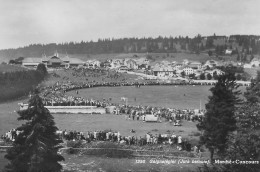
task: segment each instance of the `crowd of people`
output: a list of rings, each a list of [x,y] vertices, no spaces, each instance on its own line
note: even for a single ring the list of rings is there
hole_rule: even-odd
[[[193,121],[200,120],[204,111],[202,110],[187,109],[183,110],[172,108],[157,107],[145,106],[135,106],[127,105],[129,106],[123,105],[118,105],[114,111],[115,114],[124,114],[128,115],[128,119],[134,119],[132,120],[138,119],[136,120],[140,119],[143,115],[148,114],[152,114],[159,117],[159,121],[161,118],[165,118],[168,121],[172,122],[178,120],[184,120]]]
[[[189,142],[188,140],[182,138],[182,136],[173,134],[158,134],[152,135],[154,134],[148,133],[143,137],[131,136],[122,136],[119,131],[114,132],[114,131],[109,130],[101,131],[90,131],[86,133],[75,131],[68,131],[64,130],[62,131],[58,131],[56,132],[59,137],[65,141],[85,141],[88,143],[98,141],[108,141],[118,143],[120,144],[131,145],[143,146],[148,145],[169,145],[176,146],[177,150],[182,150],[191,151],[192,146]],[[13,142],[16,138],[16,137],[22,132],[15,129],[12,129],[0,137],[4,141],[7,143]]]
[[[1,134],[1,139],[5,141],[6,142],[11,142],[15,141],[16,137],[22,132],[14,128],[10,130],[9,131],[2,135]]]
[[[69,81],[63,82],[58,82],[52,86],[45,87],[40,90],[44,105],[49,106],[96,106],[105,108],[111,106],[115,106],[113,113],[118,115],[125,114],[128,121],[129,119],[136,120],[144,120],[146,114],[152,114],[158,117],[159,121],[163,118],[170,122],[174,122],[174,124],[179,124],[178,121],[184,120],[193,121],[200,120],[204,111],[200,111],[192,109],[187,109],[183,110],[171,108],[144,106],[137,106],[121,104],[112,103],[111,99],[109,100],[104,99],[100,100],[87,99],[82,97],[71,96],[65,95],[66,92],[74,90],[78,96],[79,92],[78,89],[100,87],[134,86],[138,88],[142,86],[165,85],[178,85],[191,84],[186,82],[173,82],[169,83],[152,80],[135,81],[129,82],[125,80],[111,82],[107,82],[102,79],[102,81],[94,81],[74,82]],[[147,133],[144,137],[126,136],[121,136],[119,132],[105,131],[98,131],[83,133],[84,132],[68,131],[57,131],[62,139],[69,140],[86,140],[87,142],[96,141],[110,141],[130,145],[137,145],[141,146],[145,145],[164,144],[177,145],[178,150],[184,150],[191,151],[191,144],[187,140],[183,140],[181,136],[165,134],[152,135],[151,133]],[[96,77],[100,72],[102,76],[107,72],[105,71],[97,71],[87,74],[87,71],[74,69],[76,70],[72,72],[74,77],[91,75],[92,77]],[[8,141],[14,141],[19,132],[19,131],[13,129],[1,136],[2,139]],[[114,75],[107,75],[107,76],[116,78],[121,77],[115,73]],[[136,131],[131,130],[132,133]]]
[[[69,96],[64,93],[74,90],[78,96],[79,89],[97,87],[103,87],[126,86],[134,86],[139,87],[147,85],[169,85],[168,83],[152,82],[130,82],[132,83],[127,82],[121,83],[113,82],[93,83],[95,82],[89,83],[73,83],[69,81],[65,83],[61,83],[57,82],[54,86],[44,87],[42,90],[42,95],[44,104],[48,106],[95,106],[104,108],[110,106],[114,106],[116,107],[114,111],[115,114],[126,114],[131,115],[131,118],[136,119],[140,119],[141,116],[145,114],[152,114],[157,115],[160,117],[166,118],[168,121],[172,121],[178,119],[194,120],[198,120],[205,111],[198,111],[193,109],[179,110],[181,109],[159,107],[143,106],[135,106],[127,105],[112,103],[110,99],[97,100],[82,98],[84,97]]]
[[[91,142],[100,141],[106,141],[115,142],[120,144],[133,145],[143,146],[148,145],[169,145],[176,146],[177,150],[182,150],[191,151],[192,146],[187,139],[183,139],[182,136],[173,134],[158,134],[152,135],[154,134],[148,133],[143,137],[131,136],[122,136],[119,131],[114,132],[110,130],[102,131],[94,131],[88,132],[85,134],[82,132],[73,131],[69,131],[63,130],[65,131],[57,131],[57,134],[59,134],[60,138],[65,140],[72,141],[84,140],[89,143]]]
[[[159,119],[164,118],[168,121],[173,121],[180,120],[184,119],[190,121],[194,121],[198,120],[202,118],[202,114],[206,112],[204,110],[188,109],[180,110],[182,109],[170,108],[161,107],[143,106],[139,105],[139,106],[120,104],[112,103],[111,100],[105,100],[107,99],[99,100],[88,99],[81,97],[69,96],[65,94],[55,94],[49,97],[43,97],[43,101],[46,106],[93,106],[105,108],[111,106],[115,107],[113,111],[114,114],[119,115],[125,114],[129,116],[127,117],[134,120],[141,120],[145,114],[152,114],[161,118]]]

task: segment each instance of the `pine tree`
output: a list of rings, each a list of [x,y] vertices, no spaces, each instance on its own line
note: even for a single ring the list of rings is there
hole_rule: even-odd
[[[253,80],[251,81],[251,85],[250,87],[245,94],[245,96],[248,102],[254,103],[258,103],[256,102],[260,103],[260,71],[257,71],[257,77]]]
[[[37,67],[36,71],[38,71],[42,73],[44,75],[46,75],[48,73],[46,67],[43,63],[40,63]]]
[[[60,143],[62,143],[62,139],[61,141],[56,133],[58,129],[55,125],[54,119],[49,110],[45,108],[41,99],[38,94],[34,94],[29,101],[29,105],[28,109],[22,111],[18,111],[19,116],[18,120],[23,120],[28,121],[21,126],[16,129],[21,132],[16,138],[13,144],[13,147],[8,150],[5,156],[10,162],[6,167],[6,171],[15,172],[47,172],[51,171],[53,172],[57,172],[61,171],[62,167],[58,162],[64,160],[62,156],[57,153],[59,148],[61,148]]]
[[[200,74],[200,78],[201,80],[205,80],[206,76],[205,78],[205,73],[201,73],[203,74]]]
[[[237,132],[233,134],[230,138],[229,147],[226,152],[226,159],[245,161],[249,161],[258,162],[260,161],[260,105],[259,93],[258,93],[260,85],[259,86],[260,80],[260,75],[259,71],[257,77],[252,86],[247,90],[246,95],[246,100],[241,107],[238,108],[237,113]],[[260,168],[260,163],[248,164],[239,164],[235,163],[233,164],[229,164],[224,166],[226,171],[234,172],[232,171],[241,172],[245,171],[250,172],[258,172]]]
[[[212,79],[212,76],[209,72],[207,75],[207,79],[210,80]]]
[[[228,137],[230,133],[236,130],[236,122],[235,115],[236,105],[241,102],[238,96],[241,92],[237,90],[238,86],[235,82],[235,77],[234,73],[227,73],[218,77],[218,81],[215,86],[210,89],[212,96],[209,96],[209,101],[206,105],[206,112],[204,117],[197,125],[197,129],[204,132],[200,138],[200,142],[206,146],[209,149],[211,162],[213,162],[213,157],[215,150],[220,155],[226,150],[227,146]]]

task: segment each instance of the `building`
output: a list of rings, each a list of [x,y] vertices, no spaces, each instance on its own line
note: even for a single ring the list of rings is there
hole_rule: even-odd
[[[41,58],[31,57],[27,57],[29,58],[24,58],[23,62],[22,60],[22,65],[26,67],[37,67],[38,65],[38,64],[42,63],[42,59]]]
[[[189,63],[190,62],[186,59],[183,60],[183,65],[188,65]]]
[[[250,63],[251,66],[254,67],[259,67],[260,62],[259,58],[256,57],[252,59]]]
[[[110,65],[112,66],[109,68],[114,69],[121,67],[121,66],[125,66],[125,60],[123,59],[113,59]]]
[[[221,75],[225,73],[224,72],[218,69],[215,69],[211,70],[206,70],[205,72],[206,76],[208,74],[210,74],[212,77],[215,72],[217,75]]]
[[[105,60],[107,61],[103,62],[103,67],[106,68],[111,68],[111,60]]]
[[[36,57],[29,57],[24,59],[22,63],[23,66],[28,67],[36,67],[41,63],[46,64],[44,65],[48,68],[62,68],[75,67],[79,67],[84,65],[86,63],[81,60],[76,58],[69,58],[68,55],[67,55],[63,57],[59,57],[58,53],[56,53],[52,56],[47,57],[45,54],[42,58]]]
[[[226,55],[231,55],[232,54],[232,50],[230,49],[226,49],[225,52]]]
[[[138,69],[138,65],[137,65],[136,61],[132,60],[134,59],[128,59],[130,60],[126,60],[126,62],[125,62],[127,67],[130,69],[135,69],[133,70]]]
[[[130,69],[126,66],[121,66],[116,70],[119,72],[126,72]]]
[[[184,65],[181,63],[177,63],[173,65],[173,69],[177,71],[178,70]]]
[[[193,61],[195,62],[190,62],[188,65],[189,67],[195,70],[203,68],[202,67],[202,66],[201,62],[199,62]]]
[[[218,65],[217,61],[213,60],[207,60],[203,66],[203,67],[207,67],[207,66],[211,68],[218,66]]]
[[[153,70],[153,74],[156,76],[161,77],[173,77],[175,74],[175,72],[171,66],[162,66],[156,65]]]
[[[195,72],[196,71],[192,68],[188,66],[185,66],[181,69],[179,69],[185,72],[185,76],[186,75],[194,74]]]
[[[99,68],[100,66],[100,61],[96,60],[90,60],[86,61],[86,67],[89,68],[96,69],[94,68]]]
[[[141,57],[137,59],[135,59],[135,60],[138,66],[144,65],[148,66],[150,62],[149,61],[146,57]]]

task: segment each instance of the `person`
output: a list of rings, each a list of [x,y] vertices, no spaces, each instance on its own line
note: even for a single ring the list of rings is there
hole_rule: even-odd
[[[150,139],[151,135],[150,137],[149,133],[146,134],[147,144],[151,143],[150,142]]]
[[[180,136],[178,136],[178,144],[181,145],[182,143],[182,137]]]

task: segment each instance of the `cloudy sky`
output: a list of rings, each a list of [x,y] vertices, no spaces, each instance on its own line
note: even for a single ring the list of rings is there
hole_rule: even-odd
[[[57,43],[73,41],[88,41],[92,40],[95,41],[99,38],[106,38],[139,37],[178,36],[180,35],[193,37],[199,33],[204,36],[216,34],[219,35],[242,34],[255,34],[260,35],[260,14],[259,10],[260,4],[260,0],[0,0],[0,49],[11,48],[15,48],[34,43]]]

